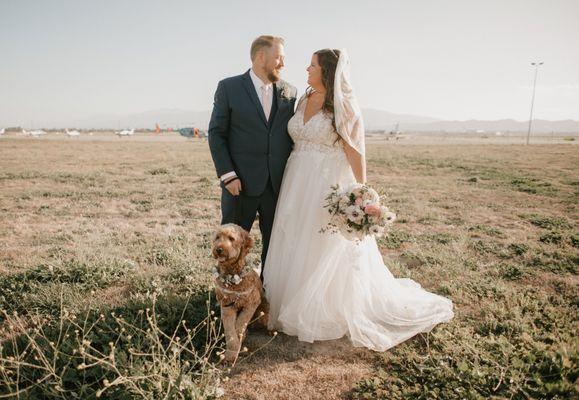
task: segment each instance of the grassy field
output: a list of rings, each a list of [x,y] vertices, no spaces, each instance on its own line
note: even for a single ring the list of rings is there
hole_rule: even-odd
[[[281,334],[271,337],[257,329],[249,333],[242,359],[233,369],[222,368],[219,356],[223,344],[211,287],[210,237],[219,222],[219,189],[206,142],[179,140],[134,141],[115,138],[100,141],[46,140],[3,138],[0,146],[0,398],[100,398],[351,399],[563,399],[579,397],[578,364],[578,230],[579,153],[573,144],[537,145],[405,145],[375,142],[368,146],[369,182],[387,197],[398,218],[390,235],[378,241],[386,263],[396,276],[414,278],[427,289],[453,299],[456,318],[383,353],[350,346],[347,339],[309,344]],[[257,223],[252,233],[256,239],[255,257],[261,252]]]

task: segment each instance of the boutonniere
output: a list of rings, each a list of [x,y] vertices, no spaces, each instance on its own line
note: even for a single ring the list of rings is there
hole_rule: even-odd
[[[283,99],[287,100],[291,99],[291,92],[290,88],[288,84],[284,82],[280,82],[278,86],[279,96]]]

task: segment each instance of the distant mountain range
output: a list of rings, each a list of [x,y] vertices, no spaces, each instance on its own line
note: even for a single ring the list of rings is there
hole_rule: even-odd
[[[173,128],[190,127],[194,126],[204,129],[208,126],[211,111],[193,111],[178,109],[159,109],[138,113],[122,115],[108,114],[102,114],[76,120],[76,128],[87,129],[121,129],[125,128],[148,129],[154,129],[157,122],[162,129],[170,127]],[[66,126],[63,122],[60,122],[53,127],[61,128]]]
[[[398,114],[376,109],[363,109],[364,121],[367,130],[388,132],[394,129],[398,122],[398,130],[402,132],[473,132],[482,130],[486,132],[526,132],[528,128],[528,121],[518,121],[513,119],[449,121],[429,117],[407,114]],[[84,129],[120,129],[124,128],[153,129],[156,123],[162,128],[198,127],[205,130],[209,123],[211,111],[193,111],[178,109],[160,109],[140,113],[121,115],[106,114],[93,116],[77,120],[74,127]],[[579,133],[579,121],[571,120],[550,121],[546,120],[533,120],[533,132],[540,133]],[[47,127],[63,128],[72,126],[66,123],[60,122]]]

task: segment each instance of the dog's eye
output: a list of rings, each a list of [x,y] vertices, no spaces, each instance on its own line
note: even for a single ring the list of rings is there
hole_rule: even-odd
[[[231,241],[235,241],[235,238],[231,236],[229,236],[229,240]]]

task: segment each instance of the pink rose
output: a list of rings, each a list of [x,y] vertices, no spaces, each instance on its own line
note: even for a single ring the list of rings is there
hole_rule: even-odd
[[[363,199],[360,197],[359,197],[355,199],[355,205],[360,206],[362,205]]]
[[[378,216],[381,214],[381,209],[379,205],[375,204],[370,204],[365,207],[364,206],[364,211],[367,215]]]

